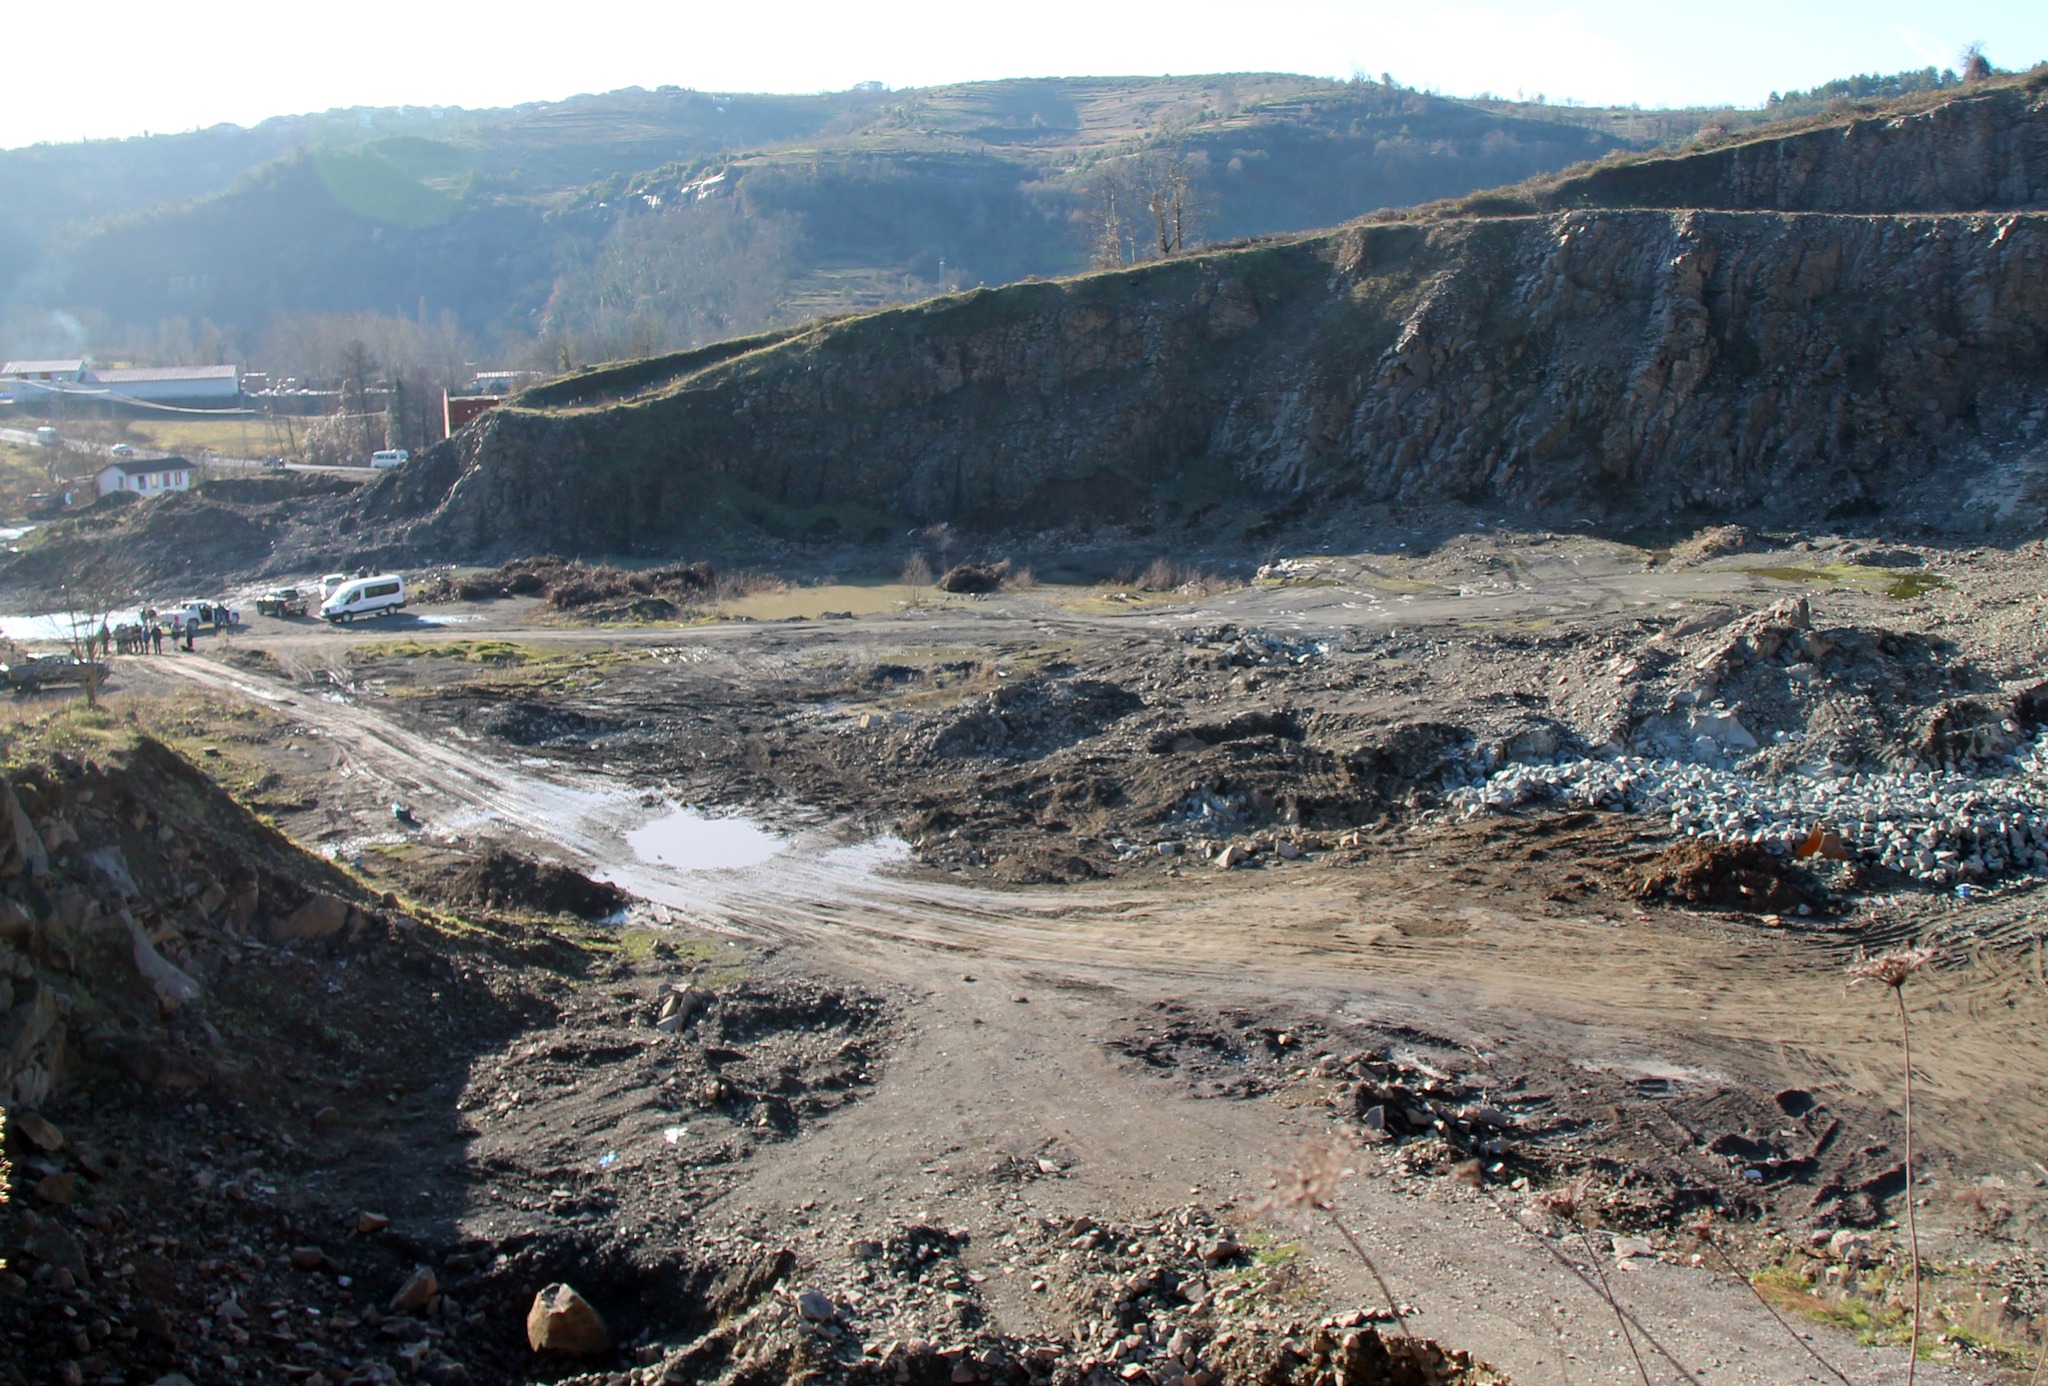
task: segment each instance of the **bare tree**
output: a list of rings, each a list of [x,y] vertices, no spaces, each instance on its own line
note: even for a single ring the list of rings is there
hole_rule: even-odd
[[[1114,268],[1124,263],[1127,257],[1126,246],[1125,210],[1132,197],[1121,170],[1114,165],[1103,165],[1091,174],[1087,188],[1087,213],[1091,230],[1090,266],[1097,269]]]
[[[1961,74],[1964,83],[1970,85],[1979,84],[1988,80],[1993,76],[1995,70],[1984,54],[1982,42],[1973,42],[1964,48],[1960,54]]]
[[[377,365],[376,359],[366,344],[359,338],[351,338],[341,349],[338,360],[341,377],[341,409],[344,414],[368,414],[368,394]]]
[[[66,565],[58,590],[69,652],[80,661],[80,686],[88,705],[97,707],[100,689],[107,674],[111,628],[116,614],[138,604],[135,569],[118,559],[82,555]]]
[[[1205,157],[1176,145],[1102,162],[1089,175],[1085,187],[1087,223],[1091,232],[1091,264],[1096,268],[1113,268],[1133,259],[1164,258],[1186,252],[1198,239],[1210,205],[1199,189],[1199,178],[1206,165]],[[1147,216],[1150,221],[1150,235],[1141,229]]]
[[[1177,145],[1150,153],[1138,162],[1138,174],[1145,192],[1146,207],[1153,219],[1155,244],[1160,257],[1184,253],[1192,240],[1198,239],[1200,227],[1209,210],[1207,202],[1198,192],[1196,178],[1205,161],[1201,155],[1190,156],[1183,147]]]

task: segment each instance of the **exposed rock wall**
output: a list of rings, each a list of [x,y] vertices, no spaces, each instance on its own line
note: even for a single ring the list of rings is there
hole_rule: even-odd
[[[1598,168],[1562,183],[1543,200],[1554,206],[1687,207],[1725,210],[1787,210],[1847,213],[1893,213],[2033,209],[2048,207],[2048,78],[2039,78],[1955,99],[1914,114],[1861,120],[1679,156]]]
[[[1685,509],[1806,521],[1829,512],[1902,506],[1931,484],[1940,498],[1928,518],[1983,527],[1956,488],[2035,435],[2048,399],[2048,216],[1878,217],[1639,211],[1589,211],[1436,225],[1364,227],[1305,241],[1069,281],[978,293],[822,328],[704,369],[635,370],[636,393],[582,410],[502,409],[381,496],[391,515],[426,513],[412,533],[453,551],[662,549],[705,525],[736,495],[799,516],[833,505],[919,520],[1040,525],[1222,495],[1331,493],[1407,501],[1440,499],[1616,518]],[[2038,522],[2031,498],[2005,496],[2003,516]]]

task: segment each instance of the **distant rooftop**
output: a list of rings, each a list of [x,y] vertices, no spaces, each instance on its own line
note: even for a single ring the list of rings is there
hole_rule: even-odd
[[[62,360],[17,360],[0,363],[0,375],[8,376],[29,375],[69,374],[75,375],[84,369],[86,362],[82,359]]]
[[[92,372],[93,379],[102,384],[129,384],[161,381],[239,378],[239,367],[232,365],[212,366],[145,368],[98,369]]]
[[[183,457],[169,456],[153,460],[135,460],[111,462],[101,467],[95,475],[103,474],[107,471],[115,471],[127,475],[142,475],[152,473],[187,471],[191,470],[191,463]]]

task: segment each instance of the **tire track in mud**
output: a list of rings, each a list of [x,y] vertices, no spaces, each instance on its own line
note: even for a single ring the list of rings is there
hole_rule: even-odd
[[[1429,876],[1382,881],[1368,902],[1344,878],[1185,869],[1181,880],[1155,885],[1133,878],[1085,886],[996,889],[892,872],[908,852],[886,839],[850,839],[828,827],[797,830],[788,849],[756,867],[681,873],[638,859],[624,835],[666,809],[646,802],[648,792],[584,773],[507,764],[459,742],[413,732],[364,705],[280,690],[203,660],[158,665],[213,691],[292,707],[346,755],[350,772],[376,778],[443,831],[528,839],[696,926],[835,959],[856,972],[922,986],[939,958],[971,959],[1134,994],[1193,991],[1215,1000],[1316,1004],[1362,1022],[1478,1032],[1619,1071],[1677,1066],[1769,1086],[1816,1086],[1882,1103],[1898,1086],[1896,1019],[1844,985],[1848,944],[1685,918],[1532,917],[1463,899],[1454,883]],[[1915,1047],[1940,1143],[2025,1170],[2034,1155],[2024,1135],[2048,1124],[2048,1080],[2022,1076],[2048,1074],[2048,978],[2018,967],[2011,948],[1981,948],[1924,995],[1926,1039]],[[1887,943],[1904,932],[1894,923],[1880,930]]]
[[[1190,1103],[1134,1078],[1088,1038],[1096,1025],[1160,995],[1321,1008],[1339,1025],[1421,1025],[1479,1051],[1521,1042],[1619,1072],[1788,1073],[1885,1091],[1894,1041],[1887,1012],[1845,1001],[1832,959],[1793,939],[1584,918],[1534,919],[1458,900],[1456,883],[1436,877],[1399,882],[1368,897],[1345,875],[1185,872],[1178,882],[1118,881],[1077,888],[1002,890],[889,873],[904,853],[810,829],[762,867],[681,875],[636,859],[624,834],[662,811],[640,790],[593,776],[504,763],[458,740],[410,731],[369,706],[277,691],[203,660],[168,666],[189,683],[291,709],[346,758],[347,768],[408,798],[435,827],[539,841],[697,925],[798,950],[804,959],[898,985],[922,998],[916,1028],[876,1094],[802,1145],[764,1155],[722,1216],[774,1215],[831,1178],[907,1213],[942,1199],[937,1170],[1028,1132],[1053,1134],[1087,1155],[1058,1196],[1095,1208],[1170,1196],[1185,1182],[1215,1189],[1260,1172],[1282,1133],[1264,1107]],[[1531,1237],[1486,1201],[1444,1206],[1365,1183],[1351,1193],[1398,1283],[1425,1290],[1433,1333],[1478,1345],[1527,1380],[1549,1380],[1552,1341],[1532,1329],[1569,1290]],[[1628,1297],[1692,1361],[1744,1353],[1735,1380],[1799,1380],[1804,1370],[1736,1288],[1665,1265],[1632,1276]],[[1863,1381],[1902,1378],[1880,1354],[1848,1349]],[[1604,1342],[1578,1340],[1588,1376],[1623,1366]],[[1040,1004],[998,1009],[1012,983]],[[1824,1001],[1829,1034],[1813,1033]]]

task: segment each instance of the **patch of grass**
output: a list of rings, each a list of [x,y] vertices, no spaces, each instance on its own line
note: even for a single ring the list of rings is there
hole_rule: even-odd
[[[1827,570],[1789,566],[1766,567],[1762,566],[1745,566],[1737,570],[1749,575],[1776,581],[1792,583],[1817,583],[1830,584],[1837,580]]]
[[[52,456],[52,450],[0,442],[0,517],[17,518],[25,516],[28,506],[28,497],[34,493],[53,489],[46,472]]]
[[[1895,1276],[1883,1266],[1847,1280],[1839,1287],[1810,1286],[1793,1266],[1781,1264],[1764,1268],[1753,1277],[1753,1282],[1768,1301],[1783,1312],[1851,1334],[1865,1346],[1893,1346],[1906,1344],[1911,1335],[1910,1314],[1885,1302],[1884,1295]]]
[[[353,664],[386,659],[443,659],[500,667],[516,667],[577,659],[585,653],[502,639],[481,639],[428,642],[415,639],[403,639],[351,646],[344,657]]]
[[[1950,579],[1938,573],[1915,571],[1902,573],[1897,570],[1850,564],[1839,564],[1818,568],[1791,566],[1738,566],[1734,570],[1752,576],[1774,581],[1806,585],[1852,585],[1873,589],[1894,600],[1911,600],[1935,591],[1950,590],[1955,586]]]
[[[1939,574],[1914,572],[1899,575],[1883,587],[1885,595],[1896,600],[1912,600],[1933,591],[1952,589],[1954,583]]]

